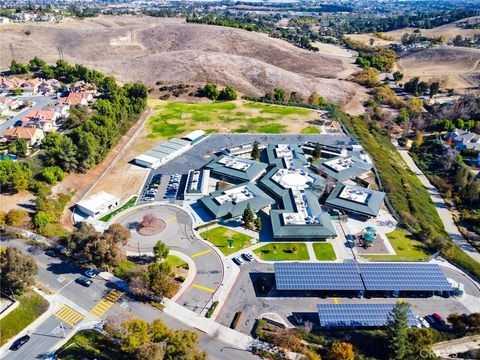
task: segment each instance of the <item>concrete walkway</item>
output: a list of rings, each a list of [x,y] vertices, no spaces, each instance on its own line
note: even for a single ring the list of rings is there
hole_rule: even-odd
[[[446,204],[438,190],[432,185],[428,179],[418,167],[410,156],[408,150],[402,149],[397,147],[398,151],[411,170],[418,178],[427,190],[431,198],[444,225],[445,230],[456,244],[473,259],[480,263],[480,254],[463,236],[458,229],[453,219],[452,213],[449,209],[449,206]]]

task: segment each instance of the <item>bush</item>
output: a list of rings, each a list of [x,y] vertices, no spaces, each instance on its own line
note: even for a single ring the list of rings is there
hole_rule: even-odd
[[[227,101],[237,100],[237,95],[236,91],[233,87],[229,86],[228,86],[223,89],[220,92],[218,96],[218,100]]]
[[[210,319],[219,303],[218,301],[214,301],[212,305],[207,312],[205,316]]]
[[[237,326],[243,313],[242,311],[238,311],[240,312],[236,312],[232,321],[230,328],[235,329],[236,329]]]

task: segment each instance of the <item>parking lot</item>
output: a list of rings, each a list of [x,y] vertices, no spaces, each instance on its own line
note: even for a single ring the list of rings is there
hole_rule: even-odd
[[[274,287],[266,287],[264,294],[260,293],[257,279],[261,277],[267,278],[273,286],[273,265],[254,261],[243,263],[237,280],[222,308],[216,320],[229,327],[236,312],[242,311],[243,315],[237,329],[249,335],[254,328],[256,320],[266,313],[276,313],[291,326],[298,325],[298,320],[309,321],[314,325],[318,325],[317,304],[326,303],[395,303],[400,299],[394,298],[368,298],[360,299],[353,297],[329,297],[323,298],[312,296],[290,296],[278,293]],[[435,296],[427,298],[402,298],[401,300],[409,303],[415,315],[424,316],[436,312],[446,318],[451,313],[469,313],[468,309],[455,297],[446,298]],[[471,284],[466,282],[463,276],[450,269],[441,267],[447,277],[463,283],[467,294],[480,297],[480,290]],[[256,289],[254,283],[258,284]]]
[[[177,174],[169,175],[155,174],[152,172],[147,179],[141,195],[139,203],[146,203],[154,201],[167,201],[182,200],[186,184],[187,176],[186,174]]]

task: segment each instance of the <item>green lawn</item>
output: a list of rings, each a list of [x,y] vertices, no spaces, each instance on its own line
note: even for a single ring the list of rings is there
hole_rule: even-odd
[[[7,341],[15,336],[36,319],[48,309],[48,302],[39,295],[32,292],[30,292],[16,298],[21,302],[17,308],[0,320],[0,346],[6,343]]]
[[[319,127],[315,126],[310,126],[303,128],[301,131],[302,134],[317,134],[321,133],[321,131]]]
[[[128,202],[127,201],[124,205],[105,215],[98,219],[101,221],[106,222],[107,222],[113,217],[119,213],[130,207],[134,206],[136,202],[137,198],[137,196],[133,196]]]
[[[387,237],[398,255],[365,255],[364,257],[373,261],[427,261],[429,258],[429,253],[423,244],[417,240],[414,239],[412,235],[405,230],[401,229],[397,229],[392,232],[387,234]]]
[[[166,263],[167,261],[172,267],[173,268],[183,268],[188,269],[188,264],[183,260],[181,258],[174,255],[168,255],[166,259]]]
[[[335,252],[332,245],[329,243],[313,243],[313,247],[315,254],[317,260],[321,260],[326,261],[331,260],[335,260],[336,258]]]
[[[206,103],[200,104],[193,104],[174,102],[161,102],[150,98],[149,103],[157,113],[148,120],[150,132],[148,137],[153,138],[163,137],[169,139],[190,130],[199,128],[211,132],[216,132],[220,128],[236,133],[285,133],[288,126],[284,123],[277,123],[277,121],[286,120],[294,122],[306,118],[313,120],[313,111],[308,109],[240,101]]]
[[[124,360],[131,359],[131,356],[119,348],[121,347],[110,340],[100,333],[92,330],[83,330],[78,332],[63,346],[56,352],[56,355],[63,360],[93,359],[106,360]]]
[[[141,266],[129,260],[122,260],[117,267],[114,268],[113,273],[115,276],[119,278],[124,280],[128,279],[129,275],[141,271]]]
[[[269,243],[261,247],[254,250],[254,252],[260,259],[268,261],[297,260],[297,261],[310,259],[306,245],[303,243],[280,243]],[[293,248],[294,246],[298,248],[294,253]],[[276,249],[273,248],[276,246]]]
[[[224,255],[228,255],[238,251],[251,245],[251,237],[247,235],[233,230],[222,226],[221,226],[205,231],[200,234],[203,238],[211,243],[220,249]],[[227,240],[231,238],[233,241],[232,247],[229,247]]]

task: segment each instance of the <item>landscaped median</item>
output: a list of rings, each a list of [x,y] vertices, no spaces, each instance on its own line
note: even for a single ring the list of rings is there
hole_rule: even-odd
[[[39,295],[30,290],[29,292],[17,297],[17,301],[19,301],[19,305],[17,308],[0,320],[0,347],[18,334],[34,321],[48,309],[48,302]]]
[[[128,200],[125,204],[111,212],[107,214],[106,214],[99,218],[100,221],[107,222],[112,218],[121,212],[135,205],[137,200],[137,196],[133,196],[130,200]]]
[[[332,244],[323,242],[312,243],[314,251],[317,260],[324,261],[331,261],[336,260],[336,255],[334,250]]]
[[[218,248],[219,248],[222,253],[227,256],[248,247],[252,245],[252,240],[253,238],[248,235],[244,234],[222,226],[219,226],[212,229],[200,233],[200,236],[204,239],[208,241]]]
[[[252,251],[262,260],[269,261],[304,261],[310,259],[307,247],[305,243],[288,243],[279,242],[275,243],[268,243],[265,245]]]

